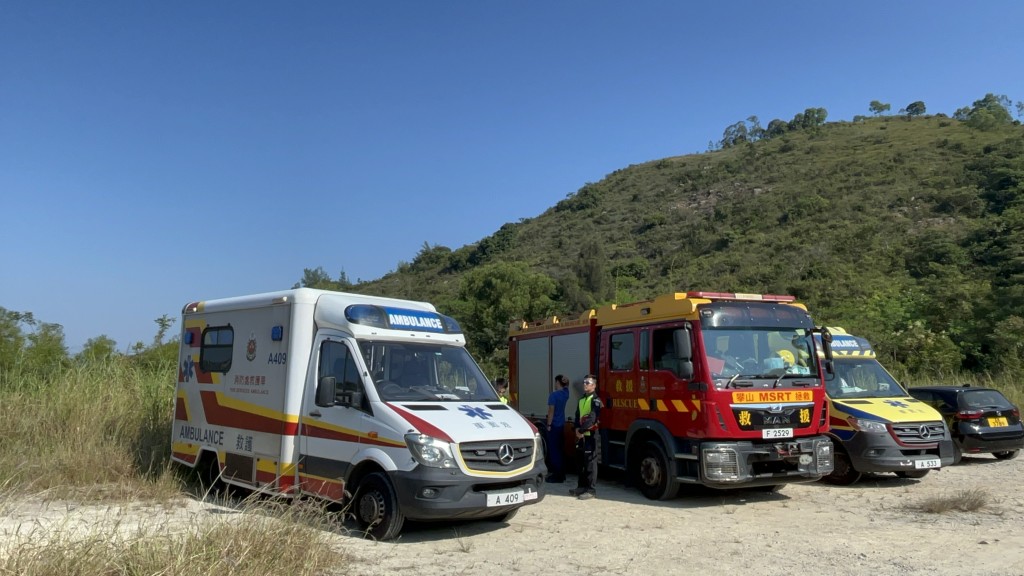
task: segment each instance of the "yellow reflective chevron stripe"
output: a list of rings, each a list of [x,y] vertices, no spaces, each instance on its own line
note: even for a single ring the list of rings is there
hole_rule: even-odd
[[[683,413],[698,412],[701,410],[701,401],[697,399],[685,400],[677,399],[666,401],[659,399],[653,401],[653,410],[661,412],[679,412]],[[637,399],[638,408],[643,411],[648,411],[652,410],[652,404],[646,399]]]

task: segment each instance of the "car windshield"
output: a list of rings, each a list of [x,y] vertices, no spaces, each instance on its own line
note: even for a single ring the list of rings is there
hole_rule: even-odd
[[[960,393],[960,403],[962,408],[1011,408],[1011,403],[999,391],[987,389],[985,390],[967,390]]]
[[[733,380],[737,377],[756,378],[804,377],[817,374],[817,363],[813,361],[812,337],[805,328],[783,328],[761,329],[739,328],[703,328],[703,337],[709,367],[715,380]]]
[[[373,378],[374,385],[382,401],[498,401],[496,393],[476,363],[464,348],[457,346],[431,344],[361,341],[360,348],[363,358]]]
[[[835,399],[862,398],[882,398],[903,397],[907,395],[905,391],[895,379],[874,359],[836,357],[834,360],[835,374],[832,378],[826,380],[826,391],[830,398]]]

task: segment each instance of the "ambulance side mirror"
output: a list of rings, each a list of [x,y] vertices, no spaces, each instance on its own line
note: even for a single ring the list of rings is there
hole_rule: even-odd
[[[337,389],[336,378],[333,376],[321,377],[317,385],[315,402],[317,406],[326,407],[335,405],[336,401],[336,387]]]

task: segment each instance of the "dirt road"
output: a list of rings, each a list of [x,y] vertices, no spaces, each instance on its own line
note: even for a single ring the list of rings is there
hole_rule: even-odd
[[[933,472],[921,480],[904,480],[891,475],[871,476],[852,487],[834,487],[819,483],[787,485],[779,493],[706,491],[663,502],[648,501],[637,492],[607,478],[599,482],[597,499],[582,502],[566,494],[574,484],[552,485],[544,501],[524,508],[507,524],[480,522],[411,526],[394,542],[372,542],[340,527],[329,540],[351,563],[338,573],[376,576],[529,574],[620,575],[734,574],[745,575],[827,574],[831,575],[992,574],[1024,576],[1024,457],[1003,462],[987,456],[966,457],[961,465]],[[117,522],[121,528],[132,529],[132,518],[145,518],[150,525],[184,527],[193,522],[229,518],[245,521],[245,513],[194,500],[169,505],[91,505],[34,500],[9,502],[0,511],[0,538],[19,532],[35,539],[56,525],[66,532],[78,526],[87,533],[103,522]],[[986,505],[977,511],[925,512],[920,508],[936,501],[961,499],[965,496],[982,498]]]
[[[401,574],[643,574],[654,575],[714,573],[763,575],[822,574],[838,575],[977,574],[1023,575],[1024,563],[1024,458],[1003,462],[988,456],[966,457],[961,465],[933,472],[921,480],[904,480],[891,475],[870,476],[851,487],[834,487],[819,483],[790,485],[773,494],[745,491],[703,493],[655,503],[615,482],[602,482],[597,500],[579,501],[565,494],[573,484],[555,485],[542,503],[524,508],[507,526],[480,522],[448,526],[425,526],[407,530],[395,543],[377,543],[354,539],[344,542],[345,550],[364,561],[358,572],[372,575]],[[918,509],[933,499],[959,498],[963,495],[982,496],[988,505],[975,512],[926,513]]]

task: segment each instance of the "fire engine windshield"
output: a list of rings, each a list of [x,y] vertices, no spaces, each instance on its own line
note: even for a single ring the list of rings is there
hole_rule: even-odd
[[[372,376],[374,385],[382,401],[498,401],[496,393],[469,353],[463,347],[434,344],[428,344],[364,341],[359,344],[363,358]]]
[[[759,378],[801,377],[817,374],[817,365],[814,359],[811,334],[805,328],[762,329],[740,328],[714,328],[703,330],[703,338],[709,367],[714,379]]]
[[[826,393],[833,399],[866,398],[880,398],[903,397],[907,395],[903,389],[896,381],[881,365],[877,360],[860,358],[841,358],[837,357],[834,362],[835,374],[831,380],[826,380]]]

